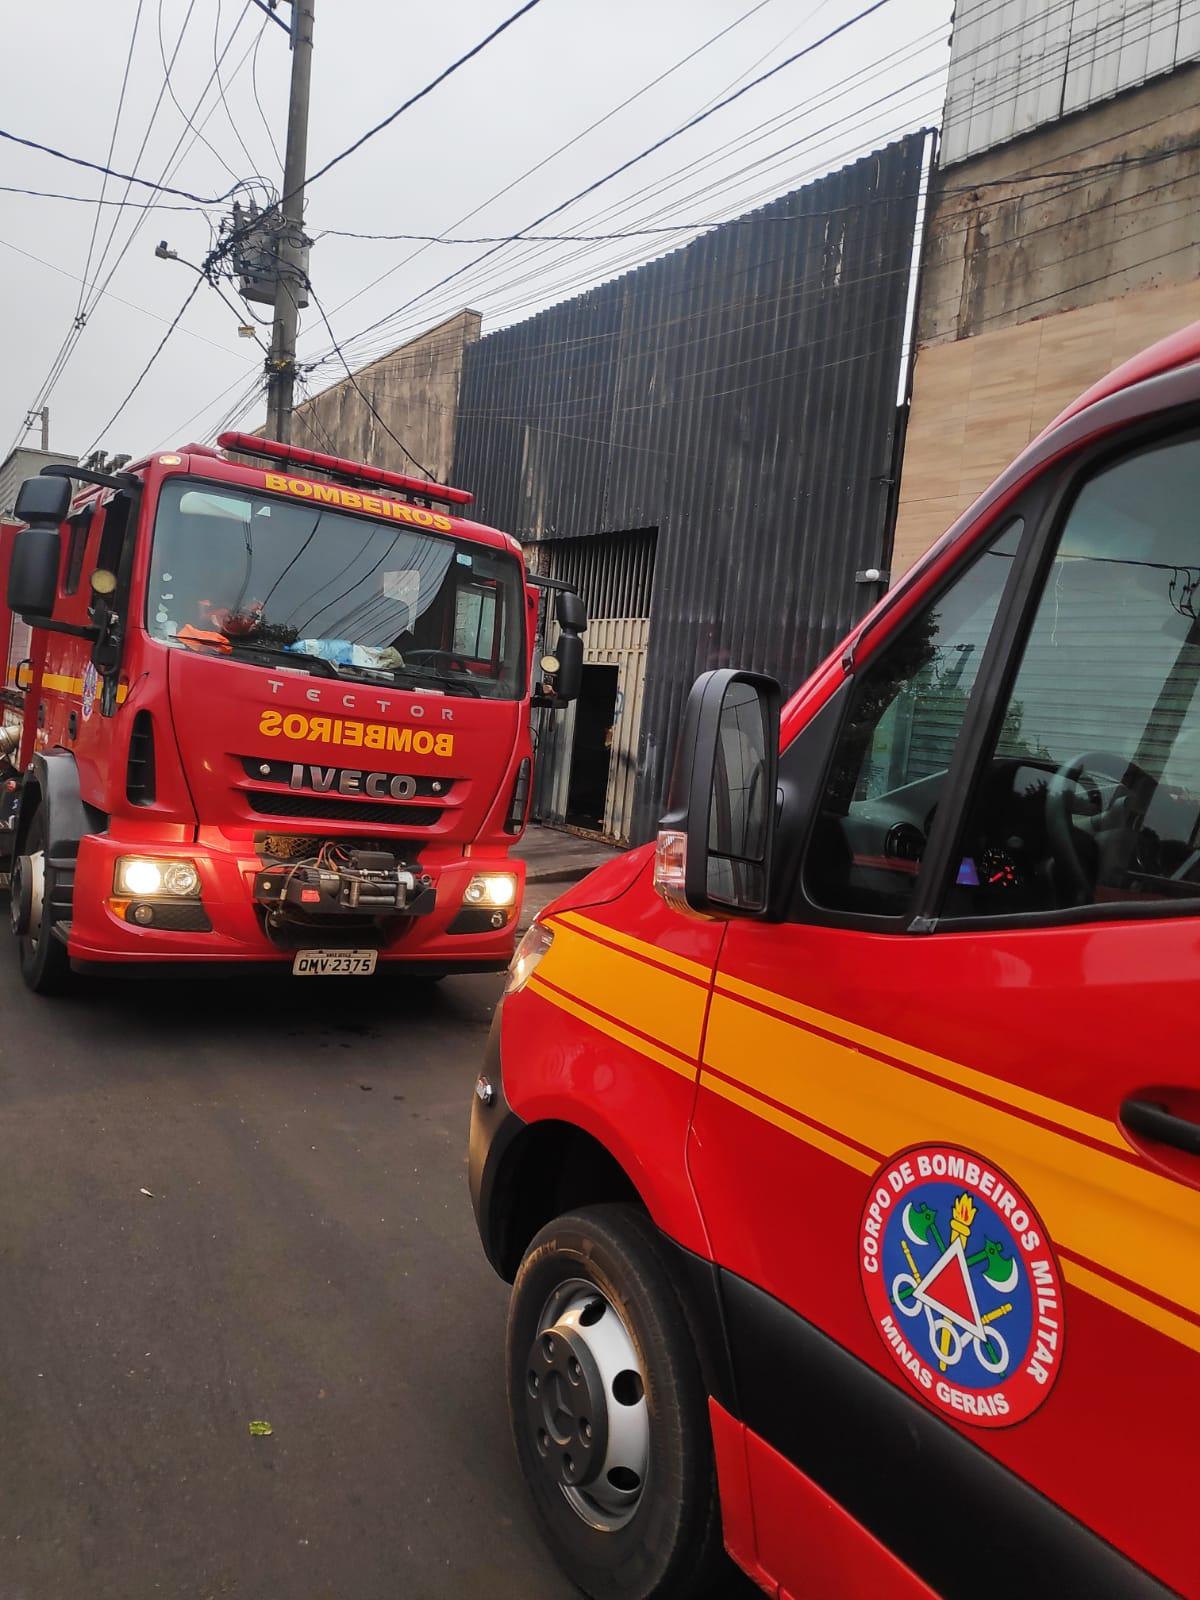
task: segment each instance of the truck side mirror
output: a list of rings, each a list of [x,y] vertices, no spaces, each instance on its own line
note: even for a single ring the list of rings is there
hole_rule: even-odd
[[[558,593],[556,605],[556,617],[561,631],[556,650],[558,668],[555,677],[555,696],[558,703],[565,704],[577,700],[582,688],[583,652],[582,633],[586,631],[588,620],[586,610],[581,597],[574,591],[565,590]]]
[[[72,484],[65,478],[40,476],[26,480],[19,491],[14,512],[17,520],[30,524],[14,538],[8,578],[7,601],[9,609],[31,623],[49,617],[53,611],[61,556],[60,526],[69,512]]]
[[[578,593],[572,590],[563,590],[558,593],[556,604],[556,618],[561,629],[570,633],[581,634],[586,631],[588,623],[586,609],[582,600]]]
[[[686,708],[666,812],[660,823],[654,873],[655,889],[671,908],[718,917],[760,917],[768,906],[775,825],[781,688],[774,679],[756,673],[722,669],[703,674],[693,687]]]
[[[561,703],[571,702],[578,698],[582,688],[583,642],[579,634],[564,631],[560,635],[557,646],[558,667],[554,677],[556,699]]]

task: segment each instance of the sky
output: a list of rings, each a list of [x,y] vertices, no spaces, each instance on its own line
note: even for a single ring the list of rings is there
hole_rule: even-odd
[[[871,4],[867,0],[542,0],[430,95],[309,187],[306,206],[313,287],[345,356],[357,367],[468,305],[482,312],[485,335],[686,242],[697,231],[784,193],[941,116],[952,0],[891,0],[826,43],[817,42]],[[285,32],[247,0],[53,0],[10,17],[8,73],[0,129],[215,202],[199,211],[189,201],[109,179],[104,197],[132,203],[98,208],[100,174],[0,140],[0,185],[84,197],[87,203],[0,192],[0,306],[4,306],[0,459],[16,442],[40,442],[23,424],[65,349],[70,350],[48,393],[51,448],[80,456],[95,448],[132,455],[210,438],[219,427],[263,422],[262,349],[237,331],[249,317],[233,283],[201,284],[166,346],[115,421],[110,421],[188,296],[229,201],[217,201],[240,179],[279,193],[291,56]],[[454,0],[432,7],[387,0],[316,0],[308,172],[343,150],[518,9],[519,0]],[[796,52],[809,52],[555,217],[545,230],[575,235],[667,228],[605,243],[508,243],[472,265],[490,246],[337,237],[341,233],[507,238]],[[302,314],[298,352],[310,393],[345,375],[315,304]],[[162,239],[181,259],[155,257]]]

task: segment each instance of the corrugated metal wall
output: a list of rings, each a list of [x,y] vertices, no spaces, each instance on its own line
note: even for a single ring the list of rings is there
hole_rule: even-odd
[[[457,424],[454,479],[475,492],[479,516],[533,542],[655,527],[659,530],[631,837],[650,837],[659,814],[684,697],[697,672],[729,662],[771,671],[793,687],[839,639],[876,593],[855,584],[855,571],[886,564],[905,311],[925,135],[922,131],[705,236],[680,250],[467,349]]]
[[[940,150],[941,165],[950,165],[1127,89],[1200,56],[1200,0],[956,0],[949,75]]]

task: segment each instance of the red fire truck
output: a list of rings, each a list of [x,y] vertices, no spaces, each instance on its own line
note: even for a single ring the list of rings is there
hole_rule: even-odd
[[[508,1326],[507,1390],[518,1459],[550,1548],[579,1587],[599,1600],[731,1594],[720,1544],[778,1600],[979,1600],[1200,1596],[1194,1472],[1200,1357],[1200,323],[1120,368],[1048,427],[782,708],[779,684],[751,672],[712,671],[693,688],[659,841],[600,869],[536,919],[516,955],[472,1105],[471,1190],[487,1256],[514,1286]]]
[[[259,970],[314,976],[399,972],[431,978],[502,969],[510,956],[524,868],[509,852],[525,825],[531,786],[530,704],[564,704],[578,692],[585,616],[578,595],[560,588],[558,657],[543,657],[536,694],[530,694],[540,595],[511,536],[462,518],[469,493],[244,434],[221,435],[221,451],[195,445],[144,459],[117,473],[51,466],[21,487],[15,523],[0,530],[2,721],[0,736],[0,871],[10,874],[12,925],[26,982],[39,993],[64,987],[73,974]],[[87,486],[72,500],[71,477]]]

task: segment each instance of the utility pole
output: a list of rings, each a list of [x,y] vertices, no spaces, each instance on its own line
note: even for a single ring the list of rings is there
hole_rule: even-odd
[[[273,331],[267,363],[268,394],[267,437],[290,443],[294,390],[296,345],[299,303],[302,297],[304,189],[315,0],[292,0],[292,58],[289,114],[283,179],[282,222],[277,241],[277,269]]]
[[[38,411],[31,411],[26,414],[25,421],[25,431],[31,430],[40,419],[41,433],[41,449],[47,452],[49,448],[49,405],[45,405]]]

